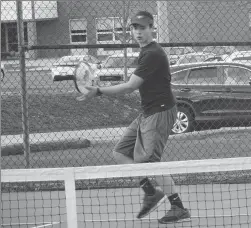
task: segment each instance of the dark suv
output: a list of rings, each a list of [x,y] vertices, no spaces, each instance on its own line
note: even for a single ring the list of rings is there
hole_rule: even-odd
[[[177,134],[192,131],[196,123],[200,122],[217,121],[225,121],[233,123],[239,123],[245,121],[251,121],[251,66],[236,63],[212,62],[206,62],[202,63],[197,63],[180,65],[171,67],[172,75],[172,87],[178,102],[178,115],[172,132]]]

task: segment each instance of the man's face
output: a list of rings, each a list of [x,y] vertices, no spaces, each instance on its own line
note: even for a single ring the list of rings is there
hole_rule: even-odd
[[[148,24],[148,26],[144,26],[137,24],[133,24],[131,27],[133,36],[138,43],[141,44],[146,44],[152,40],[152,26],[151,28]]]

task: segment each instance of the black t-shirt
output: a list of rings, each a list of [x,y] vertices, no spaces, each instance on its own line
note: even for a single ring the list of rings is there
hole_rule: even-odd
[[[134,74],[144,79],[144,83],[140,86],[139,90],[141,98],[141,104],[144,114],[152,114],[159,111],[159,107],[165,107],[165,109],[170,109],[175,105],[176,101],[171,89],[171,77],[170,68],[167,56],[163,49],[157,42],[152,42],[146,46],[142,47],[139,55],[138,64]]]

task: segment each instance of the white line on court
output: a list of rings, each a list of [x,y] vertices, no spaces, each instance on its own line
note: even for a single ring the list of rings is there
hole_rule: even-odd
[[[16,223],[2,224],[2,226],[13,226],[28,225],[38,225],[47,224],[51,224],[51,222],[40,222],[36,223]]]
[[[228,217],[236,217],[245,216],[249,217],[250,216],[251,218],[251,214],[237,214],[233,215],[213,215],[197,216],[191,216],[192,220],[194,217],[195,219],[204,218],[211,218]],[[135,218],[128,218],[126,219],[114,219],[104,220],[106,219],[102,220],[84,220],[83,222],[113,222],[130,221],[135,221],[140,219]],[[139,220],[142,221],[144,221],[155,220],[159,218],[149,217],[151,218],[143,218]],[[82,222],[81,220],[80,222]]]
[[[2,227],[9,226],[13,227],[18,226],[27,225],[25,226],[29,225],[27,226],[33,226],[30,228],[40,228],[47,227],[55,225],[60,224],[60,222],[41,222],[39,223],[14,223],[6,224],[2,224]],[[37,225],[39,226],[36,226]]]
[[[54,222],[46,224],[33,227],[31,228],[42,228],[51,226],[56,225],[61,223],[59,222]]]

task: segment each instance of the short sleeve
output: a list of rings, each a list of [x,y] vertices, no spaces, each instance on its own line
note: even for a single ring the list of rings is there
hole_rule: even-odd
[[[138,65],[135,71],[134,70],[134,74],[144,79],[144,80],[147,79],[155,73],[158,69],[160,64],[160,60],[159,55],[155,52],[150,51],[142,54],[143,55],[139,57],[138,61]]]

